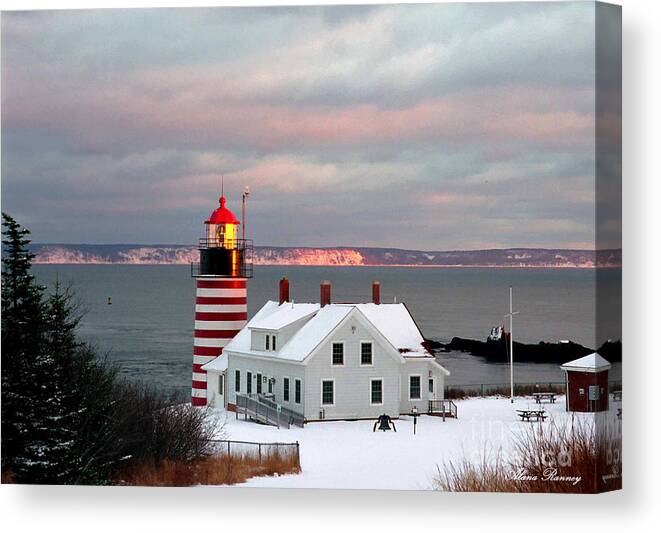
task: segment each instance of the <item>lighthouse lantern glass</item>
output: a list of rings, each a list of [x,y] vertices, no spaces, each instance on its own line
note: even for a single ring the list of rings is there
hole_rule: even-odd
[[[227,223],[219,224],[207,223],[207,241],[209,246],[216,247],[221,247],[231,249],[236,248],[237,230],[237,225],[232,223]]]

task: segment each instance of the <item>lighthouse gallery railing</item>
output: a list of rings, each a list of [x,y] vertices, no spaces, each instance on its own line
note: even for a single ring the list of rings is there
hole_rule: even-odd
[[[254,251],[253,240],[249,239],[235,239],[231,240],[200,238],[198,245],[199,250],[226,250],[228,255],[225,259],[221,259],[221,263],[229,260],[230,255],[235,249],[238,254],[235,277],[253,278],[253,259]],[[208,276],[224,275],[213,272],[202,273],[200,262],[190,262],[191,276],[194,278]]]

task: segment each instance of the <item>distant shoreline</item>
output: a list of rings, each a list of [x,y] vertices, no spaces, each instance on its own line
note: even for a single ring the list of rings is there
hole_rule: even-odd
[[[399,268],[447,269],[456,268],[475,268],[486,269],[493,268],[524,269],[549,269],[582,270],[621,269],[622,265],[513,265],[509,264],[471,265],[426,265],[404,264],[312,264],[290,263],[270,263],[266,264],[255,263],[254,266],[259,267],[322,267],[345,268],[368,268],[372,267]],[[131,262],[60,262],[38,261],[34,260],[33,264],[42,266],[47,265],[59,266],[63,265],[102,266],[112,265],[121,266],[188,266],[189,263],[155,262],[129,263]]]
[[[358,266],[362,267],[433,268],[572,268],[588,269],[621,268],[622,258],[621,249],[599,250],[524,248],[493,249],[457,251],[432,251],[366,247],[284,247],[254,246],[253,265],[282,267],[305,266],[334,267]],[[35,255],[34,264],[118,264],[163,265],[173,264],[186,265],[200,260],[197,246],[169,245],[141,245],[129,244],[107,245],[83,244],[33,244],[30,249]]]

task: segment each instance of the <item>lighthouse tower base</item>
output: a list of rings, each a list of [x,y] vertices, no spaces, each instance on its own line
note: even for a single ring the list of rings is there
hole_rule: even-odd
[[[193,353],[192,396],[191,401],[194,406],[207,406],[207,373],[200,367],[222,354],[222,350],[229,342],[247,323],[247,297],[246,278],[232,278],[211,276],[197,277],[196,286],[195,324]]]

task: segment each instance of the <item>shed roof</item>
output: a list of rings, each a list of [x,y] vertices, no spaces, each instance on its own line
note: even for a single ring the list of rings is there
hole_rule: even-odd
[[[610,369],[611,365],[609,362],[596,352],[593,353],[561,365],[561,369],[568,371],[591,372],[599,372]]]

